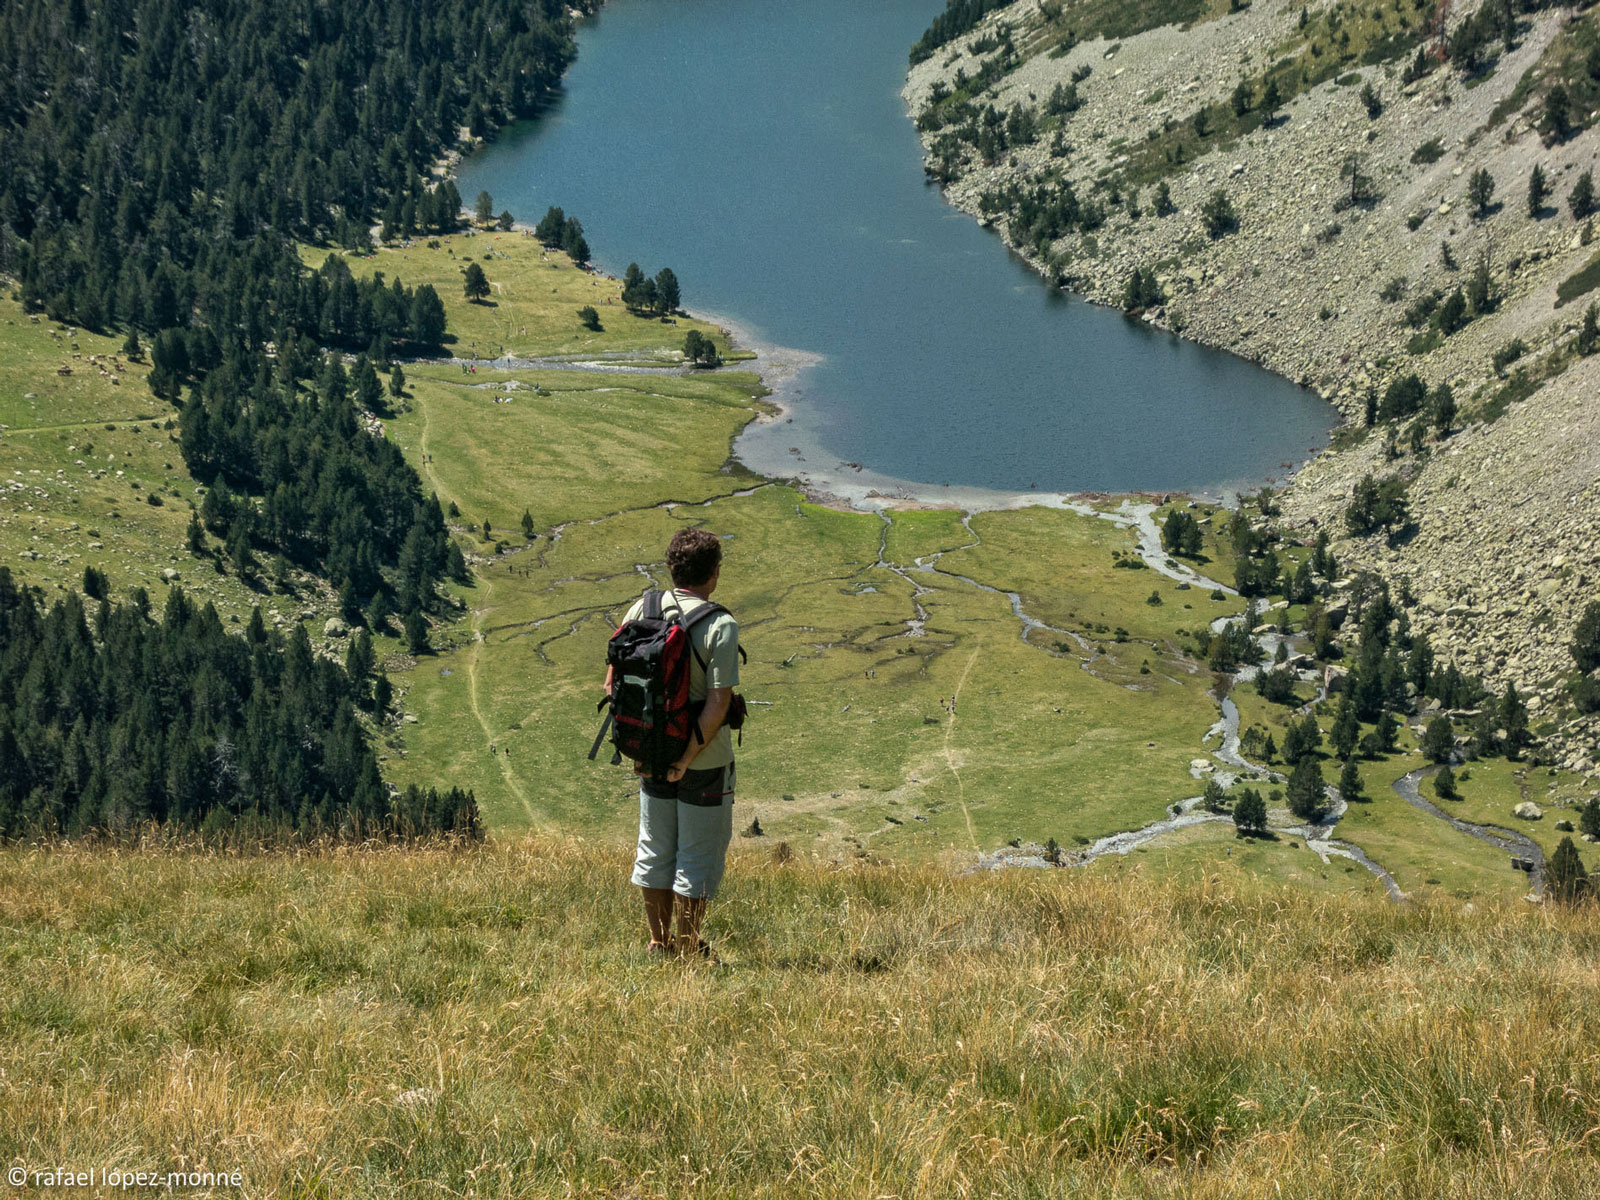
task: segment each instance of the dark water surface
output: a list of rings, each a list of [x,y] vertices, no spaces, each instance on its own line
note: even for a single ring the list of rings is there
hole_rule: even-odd
[[[597,265],[617,275],[634,259],[650,272],[669,264],[679,276],[687,309],[726,314],[759,339],[823,357],[802,375],[793,426],[769,428],[766,437],[806,445],[814,469],[846,458],[898,479],[1007,490],[1214,490],[1261,481],[1326,441],[1333,409],[1303,389],[1228,354],[1201,349],[1051,290],[987,232],[924,183],[917,136],[900,100],[907,50],[942,6],[939,0],[611,0],[580,35],[580,52],[559,102],[543,117],[516,127],[463,166],[459,190],[469,199],[482,189],[529,222],[554,203],[583,220]],[[743,455],[757,469],[772,469],[768,454]]]

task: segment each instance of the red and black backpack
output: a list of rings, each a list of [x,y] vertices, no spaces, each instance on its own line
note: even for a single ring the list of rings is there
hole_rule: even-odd
[[[728,610],[709,601],[687,614],[678,605],[670,615],[663,610],[663,592],[653,589],[644,594],[640,614],[620,627],[608,642],[607,663],[611,670],[611,687],[597,707],[608,712],[588,756],[594,760],[609,728],[615,749],[612,763],[627,759],[644,764],[654,779],[664,779],[668,768],[681,757],[691,740],[701,740],[698,718],[703,702],[690,701],[690,656],[706,667],[689,634],[703,620]],[[735,730],[743,725],[744,703],[736,695],[724,723]]]

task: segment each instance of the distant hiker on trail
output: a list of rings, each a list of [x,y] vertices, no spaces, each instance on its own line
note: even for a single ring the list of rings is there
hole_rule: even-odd
[[[640,779],[640,824],[632,882],[642,890],[649,935],[647,954],[714,957],[700,936],[706,905],[719,888],[732,831],[736,778],[731,730],[742,728],[745,704],[733,691],[739,676],[738,625],[730,613],[709,599],[720,581],[721,547],[714,533],[693,528],[676,531],[666,552],[673,588],[665,592],[651,590],[632,605],[607,648],[606,696],[600,706],[610,710],[589,756],[594,758],[609,726],[618,752],[612,761],[631,760]]]

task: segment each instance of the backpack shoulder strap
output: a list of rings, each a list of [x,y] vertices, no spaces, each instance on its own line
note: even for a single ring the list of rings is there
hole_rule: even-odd
[[[643,619],[658,620],[663,616],[663,593],[656,589],[648,589],[642,599],[643,607],[640,614]]]
[[[717,614],[732,615],[725,607],[715,602],[708,602],[694,610],[692,614],[680,617],[680,622],[684,627],[686,632],[690,631],[704,619]],[[743,646],[739,644],[738,649],[741,660],[747,662],[748,656]],[[701,659],[702,670],[707,665]],[[696,650],[696,659],[701,658]],[[691,639],[691,649],[693,644]]]

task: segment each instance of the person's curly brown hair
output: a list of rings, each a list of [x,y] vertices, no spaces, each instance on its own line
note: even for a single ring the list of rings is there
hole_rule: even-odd
[[[667,564],[674,586],[682,588],[699,586],[709,581],[721,563],[721,542],[715,534],[701,528],[683,528],[674,533],[667,549]]]

